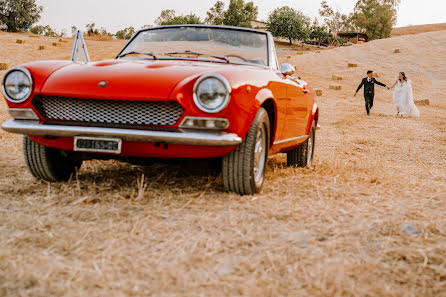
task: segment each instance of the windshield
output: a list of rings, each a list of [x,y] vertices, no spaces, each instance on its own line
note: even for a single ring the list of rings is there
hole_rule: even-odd
[[[216,60],[216,62],[233,63],[243,63],[266,66],[269,66],[267,35],[264,33],[231,29],[202,27],[173,27],[171,28],[163,28],[141,31],[125,48],[121,53],[118,58],[170,59]]]

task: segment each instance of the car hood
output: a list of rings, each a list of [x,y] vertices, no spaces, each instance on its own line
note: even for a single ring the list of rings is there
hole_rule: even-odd
[[[89,98],[128,99],[141,100],[145,99],[168,100],[170,94],[177,84],[185,80],[194,79],[206,72],[216,72],[228,64],[184,61],[155,61],[133,60],[111,60],[94,63],[84,64],[70,64],[57,70],[48,77],[41,90],[42,95],[49,95],[71,97]]]

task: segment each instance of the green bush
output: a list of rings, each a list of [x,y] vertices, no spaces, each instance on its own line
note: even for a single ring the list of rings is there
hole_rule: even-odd
[[[133,26],[126,28],[122,30],[116,32],[115,36],[119,39],[125,39],[127,40],[131,38],[135,33],[135,30]]]

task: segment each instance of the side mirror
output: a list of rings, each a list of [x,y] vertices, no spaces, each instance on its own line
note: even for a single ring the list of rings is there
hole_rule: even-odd
[[[287,76],[292,75],[294,74],[296,70],[295,69],[293,66],[287,63],[281,65],[281,72],[282,74]]]

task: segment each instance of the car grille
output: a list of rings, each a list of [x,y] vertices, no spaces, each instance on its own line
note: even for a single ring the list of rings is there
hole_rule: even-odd
[[[51,96],[41,96],[34,104],[36,108],[46,120],[52,120],[74,122],[100,123],[118,125],[140,125],[163,126],[170,126],[175,124],[180,118],[184,112],[183,107],[178,103],[173,101],[169,102],[155,101],[137,101],[105,100],[78,98]]]

